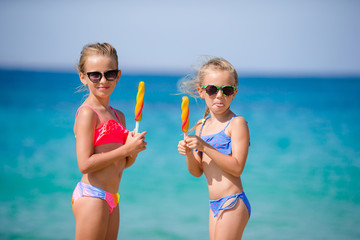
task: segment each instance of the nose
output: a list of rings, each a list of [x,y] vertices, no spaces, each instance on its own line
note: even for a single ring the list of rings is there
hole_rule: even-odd
[[[106,83],[105,82],[108,80],[105,78],[105,74],[102,74],[102,76],[100,80],[100,82]]]
[[[216,98],[222,98],[223,97],[223,93],[221,89],[220,88],[216,95]]]

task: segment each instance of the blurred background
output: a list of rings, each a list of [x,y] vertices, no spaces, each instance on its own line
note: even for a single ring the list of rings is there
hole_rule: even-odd
[[[177,153],[177,143],[182,137],[180,113],[181,95],[178,95],[177,84],[183,76],[196,73],[193,67],[203,64],[203,55],[220,56],[230,61],[239,73],[239,92],[231,107],[234,112],[245,117],[249,124],[251,145],[242,180],[252,207],[252,215],[244,233],[243,239],[360,239],[360,205],[360,153],[359,148],[360,122],[360,2],[355,0],[283,1],[279,0],[257,1],[108,1],[69,1],[18,0],[14,1],[0,1],[0,122],[2,129],[0,160],[0,239],[74,239],[75,223],[71,209],[71,197],[73,189],[81,177],[76,160],[74,135],[72,130],[76,111],[84,99],[84,93],[75,93],[80,84],[75,67],[84,44],[98,42],[109,42],[117,49],[122,77],[112,96],[111,105],[125,113],[129,130],[135,128],[134,111],[138,81],[145,81],[144,109],[140,129],[147,130],[148,149],[140,154],[135,164],[124,172],[120,188],[121,222],[118,239],[208,239],[208,196],[205,178],[193,178],[187,171],[184,158]],[[190,100],[190,121],[193,126],[202,116],[205,106],[202,101]]]

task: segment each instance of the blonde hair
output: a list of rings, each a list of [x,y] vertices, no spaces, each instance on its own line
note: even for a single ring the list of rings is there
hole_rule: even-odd
[[[105,42],[104,43],[100,43],[90,44],[84,46],[81,52],[79,63],[76,66],[77,71],[80,73],[80,72],[85,73],[85,67],[86,61],[89,56],[98,55],[109,57],[113,58],[116,62],[116,66],[118,66],[118,58],[116,49],[110,44]]]
[[[118,67],[118,58],[116,49],[110,44],[106,42],[102,43],[100,43],[88,44],[84,46],[81,52],[80,59],[78,64],[76,64],[76,69],[78,73],[85,73],[85,65],[88,57],[91,56],[97,55],[109,57],[114,59],[117,67]],[[88,87],[85,85],[81,85],[80,87],[79,85],[77,92],[88,91]]]
[[[188,75],[180,80],[179,87],[180,92],[187,94],[195,98],[199,97],[198,93],[197,88],[203,86],[204,80],[206,75],[211,71],[221,70],[222,71],[226,71],[232,75],[235,81],[235,86],[238,86],[238,75],[235,69],[232,64],[223,58],[217,57],[213,57],[207,61],[199,68],[196,76],[192,75]],[[205,112],[203,118],[204,120],[208,115],[210,111],[208,107],[206,107]],[[190,131],[196,128],[200,123],[197,123]]]

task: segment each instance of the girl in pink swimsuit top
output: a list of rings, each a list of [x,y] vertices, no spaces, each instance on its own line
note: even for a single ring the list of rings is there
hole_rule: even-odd
[[[133,165],[139,153],[146,149],[145,132],[140,133],[130,132],[126,129],[126,118],[120,110],[116,110],[109,105],[110,98],[121,77],[121,71],[119,70],[117,53],[114,47],[107,43],[96,43],[87,45],[83,48],[77,67],[79,77],[84,89],[88,90],[88,95],[76,114],[74,126],[74,132],[76,136],[76,156],[79,169],[82,174],[81,179],[75,187],[72,196],[72,208],[76,223],[75,234],[75,239],[117,239],[120,218],[119,205],[120,196],[119,189],[124,170]]]

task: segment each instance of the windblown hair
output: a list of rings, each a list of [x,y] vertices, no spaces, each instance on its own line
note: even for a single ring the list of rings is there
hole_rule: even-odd
[[[238,75],[235,69],[231,63],[224,59],[219,57],[211,58],[204,64],[198,69],[197,75],[188,75],[182,79],[180,81],[179,85],[179,89],[181,93],[187,94],[195,98],[199,97],[198,93],[197,88],[203,86],[204,81],[205,77],[209,72],[219,70],[226,71],[230,73],[233,77],[235,81],[235,86],[238,86]],[[209,108],[207,106],[203,117],[204,119],[208,116],[209,112]],[[199,124],[199,123],[191,129],[192,130],[196,128]]]

